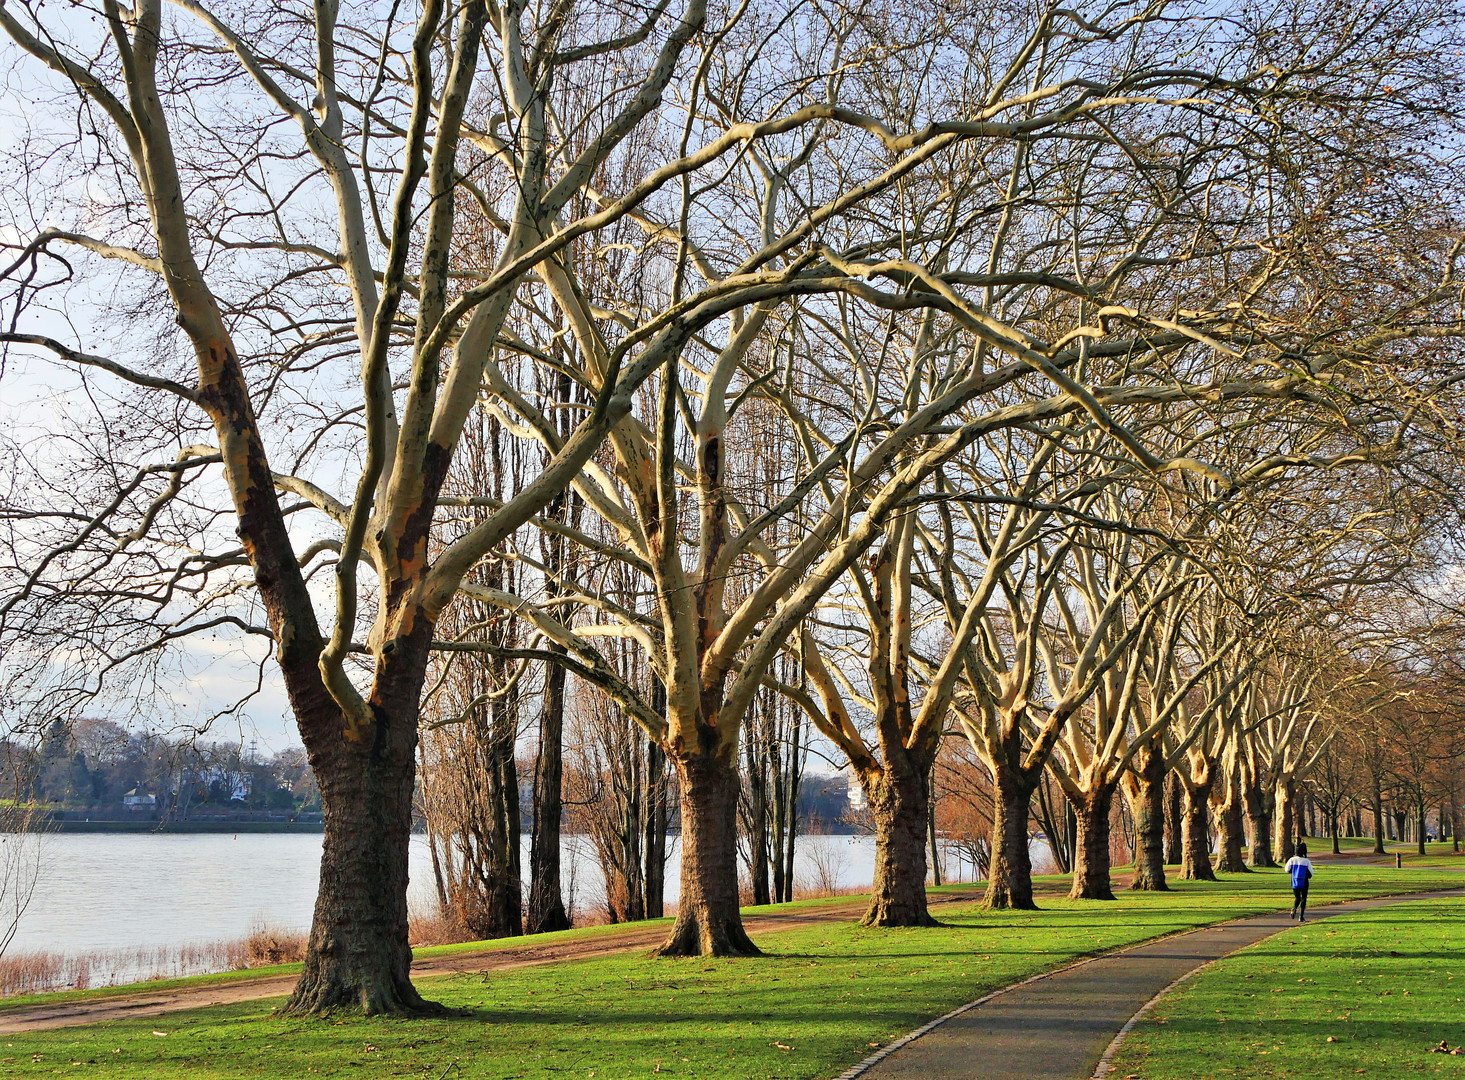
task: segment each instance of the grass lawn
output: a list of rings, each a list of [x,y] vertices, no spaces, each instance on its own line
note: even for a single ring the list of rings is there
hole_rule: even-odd
[[[1419,856],[1415,842],[1386,841],[1386,855],[1376,855],[1373,851],[1373,840],[1369,838],[1341,838],[1340,843],[1342,858],[1368,859],[1380,865],[1393,865],[1396,854],[1402,856],[1403,866],[1426,867],[1453,867],[1465,869],[1465,852],[1454,852],[1452,840],[1426,842],[1426,855]],[[1326,861],[1332,858],[1330,838],[1310,838],[1308,842],[1311,856]]]
[[[758,938],[769,955],[760,959],[667,961],[640,956],[601,958],[479,976],[451,976],[422,982],[423,992],[462,1013],[443,1020],[283,1019],[270,1015],[271,1002],[257,1002],[125,1022],[12,1036],[0,1045],[0,1069],[4,1074],[168,1078],[347,1076],[453,1078],[614,1078],[668,1076],[758,1080],[831,1077],[877,1047],[964,1001],[1075,958],[1174,931],[1290,905],[1290,893],[1280,870],[1225,877],[1217,884],[1182,883],[1170,894],[1127,894],[1113,903],[1045,899],[1042,912],[987,913],[972,904],[941,905],[942,928],[913,930],[865,930],[852,923],[814,926]],[[1314,902],[1460,885],[1460,876],[1436,871],[1339,867],[1318,875]]]
[[[1261,1077],[1307,1080],[1348,1077],[1465,1076],[1465,1057],[1430,1051],[1444,1039],[1451,1049],[1465,1040],[1465,900],[1420,901],[1298,926],[1210,966],[1167,998],[1132,1033],[1117,1058],[1112,1076],[1159,1080],[1193,1080],[1197,1077]]]

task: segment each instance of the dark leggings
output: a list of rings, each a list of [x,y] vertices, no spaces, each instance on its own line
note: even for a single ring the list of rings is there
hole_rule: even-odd
[[[1308,892],[1308,883],[1293,887],[1294,897],[1294,904],[1293,913],[1296,915],[1305,916]]]

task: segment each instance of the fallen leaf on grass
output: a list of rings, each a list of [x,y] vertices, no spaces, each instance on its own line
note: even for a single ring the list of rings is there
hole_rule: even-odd
[[[795,1048],[782,1042],[775,1041],[773,1045],[785,1051],[791,1051]]]
[[[167,1032],[155,1030],[150,1033],[154,1036],[161,1037],[165,1037],[169,1034]]]

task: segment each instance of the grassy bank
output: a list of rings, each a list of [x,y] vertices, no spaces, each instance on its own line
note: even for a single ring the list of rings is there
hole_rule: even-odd
[[[974,904],[941,905],[944,926],[935,929],[871,931],[850,923],[822,924],[758,938],[770,955],[760,959],[667,961],[625,956],[423,981],[426,994],[461,1012],[449,1019],[425,1021],[378,1019],[287,1020],[270,1015],[271,1002],[251,1002],[149,1019],[7,1037],[0,1064],[13,1075],[103,1075],[115,1077],[289,1077],[341,1075],[465,1078],[633,1077],[808,1078],[832,1076],[872,1050],[955,1005],[1039,971],[1133,942],[1291,903],[1282,873],[1271,871],[1225,877],[1217,884],[1182,883],[1173,894],[1126,894],[1113,903],[1045,900],[1042,912],[983,912]],[[1459,885],[1460,876],[1430,871],[1338,867],[1319,877],[1314,902]]]
[[[1268,1077],[1283,1080],[1319,1080],[1342,1077],[1465,1076],[1465,1056],[1436,1052],[1442,1040],[1452,1049],[1465,1039],[1460,1009],[1465,990],[1465,900],[1419,901],[1296,927],[1212,965],[1163,1001],[1148,1020],[1137,1026],[1117,1057],[1113,1076],[1155,1080],[1191,1080],[1196,1077]]]

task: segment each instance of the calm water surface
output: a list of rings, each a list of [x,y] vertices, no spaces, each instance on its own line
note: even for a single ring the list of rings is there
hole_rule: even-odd
[[[241,938],[261,923],[289,930],[308,929],[316,891],[322,839],[319,834],[79,834],[45,836],[41,876],[32,902],[22,919],[12,949],[73,953],[176,945]],[[823,848],[825,867],[832,865],[841,886],[869,885],[873,875],[873,838],[859,836],[800,837],[797,875],[812,882],[817,872],[807,859]],[[563,887],[578,909],[585,912],[603,903],[603,880],[587,844],[580,837],[567,837]],[[425,841],[415,836],[411,851],[409,893],[415,908],[431,908],[432,872]],[[666,900],[673,903],[678,893],[679,862],[673,837],[667,877]]]
[[[316,890],[322,838],[317,834],[89,834],[54,834],[43,838],[42,874],[11,949],[15,951],[43,950],[71,954],[144,948],[153,949],[242,938],[260,924],[301,932],[309,927]],[[874,841],[870,836],[831,835],[799,837],[795,873],[799,885],[810,886],[833,880],[841,889],[868,886],[873,879]],[[603,879],[585,838],[567,836],[562,887],[568,904],[583,914],[603,905]],[[433,908],[430,858],[424,839],[415,836],[411,849],[409,897],[415,910]],[[669,842],[666,900],[675,902],[679,880],[678,846],[674,835]],[[948,859],[948,877],[971,880],[971,865],[960,868]],[[1034,841],[1035,858],[1044,846]]]

